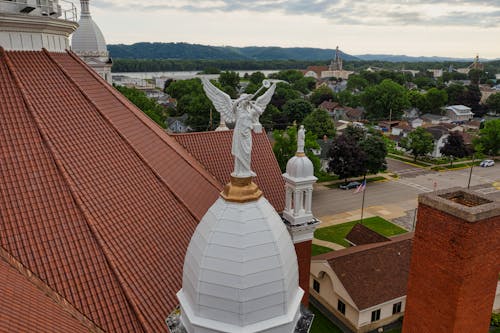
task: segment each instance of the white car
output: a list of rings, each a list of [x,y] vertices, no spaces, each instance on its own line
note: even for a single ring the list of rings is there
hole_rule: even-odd
[[[481,167],[490,167],[495,165],[495,162],[492,160],[483,160],[480,164]]]

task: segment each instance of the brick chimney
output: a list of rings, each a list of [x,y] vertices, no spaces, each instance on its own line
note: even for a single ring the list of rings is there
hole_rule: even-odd
[[[500,267],[500,202],[490,200],[471,191],[455,188],[419,196],[418,222],[414,238],[407,296],[407,301],[403,326],[403,333],[481,333],[488,332],[491,313],[495,296]]]

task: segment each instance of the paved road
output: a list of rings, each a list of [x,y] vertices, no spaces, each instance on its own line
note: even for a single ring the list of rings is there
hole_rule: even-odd
[[[469,176],[469,169],[444,172],[438,172],[417,168],[411,172],[405,171],[413,168],[412,166],[395,160],[388,160],[389,170],[394,173],[401,172],[400,178],[386,182],[378,183],[369,183],[367,187],[365,207],[389,205],[400,205],[408,209],[415,208],[418,195],[427,192],[454,187],[467,187]],[[362,194],[354,194],[354,190],[329,189],[319,184],[314,193],[313,208],[314,214],[319,217],[351,211],[361,208]],[[474,167],[471,188],[481,194],[487,195],[495,200],[500,200],[500,162],[493,167],[487,168]],[[414,207],[408,207],[408,202],[414,199]]]

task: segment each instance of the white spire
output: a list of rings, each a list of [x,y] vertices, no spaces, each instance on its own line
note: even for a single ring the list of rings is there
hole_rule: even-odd
[[[314,231],[318,222],[314,217],[312,211],[312,200],[313,186],[317,179],[314,175],[314,167],[312,162],[306,155],[304,150],[305,142],[305,131],[304,126],[300,126],[297,137],[297,145],[298,147],[296,155],[288,161],[285,175],[284,173],[286,195],[283,216],[287,223],[287,226],[294,242],[297,243],[312,239]]]

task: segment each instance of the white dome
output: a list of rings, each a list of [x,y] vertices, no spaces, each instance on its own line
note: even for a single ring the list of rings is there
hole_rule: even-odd
[[[82,14],[81,18],[79,22],[79,27],[73,35],[72,38],[72,50],[76,53],[80,55],[90,55],[102,57],[108,57],[109,55],[106,44],[105,39],[101,31],[97,25],[92,19],[90,15]]]
[[[313,164],[307,156],[294,156],[288,161],[286,169],[286,173],[289,177],[297,179],[315,179],[314,174],[314,168]]]
[[[262,197],[256,201],[245,203],[228,202],[221,198],[211,207],[198,226],[191,240],[185,259],[183,274],[183,287],[178,294],[181,306],[182,321],[189,333],[205,332],[219,332],[244,333],[248,332],[285,333],[293,332],[300,315],[300,303],[304,292],[298,285],[298,267],[296,254],[289,234],[282,220],[266,199]]]

